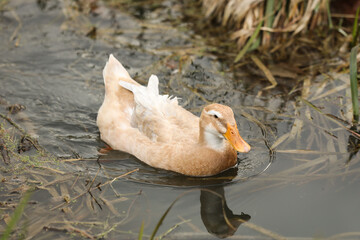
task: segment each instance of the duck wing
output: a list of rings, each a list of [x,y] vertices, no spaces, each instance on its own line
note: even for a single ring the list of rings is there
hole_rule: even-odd
[[[124,88],[132,92],[134,95],[135,106],[131,118],[131,126],[136,128],[154,142],[164,142],[168,143],[173,142],[177,142],[181,139],[188,138],[195,138],[197,141],[198,131],[198,118],[185,110],[179,106],[177,97],[170,97],[167,95],[160,95],[158,89],[159,81],[156,75],[151,75],[147,86],[136,85],[125,81],[120,81],[119,84]],[[192,122],[190,124],[186,122]]]

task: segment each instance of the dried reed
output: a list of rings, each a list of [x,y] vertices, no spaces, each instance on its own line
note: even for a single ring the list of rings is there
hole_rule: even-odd
[[[330,24],[331,19],[328,15],[330,14],[328,0],[292,0],[288,1],[284,0],[244,0],[240,1],[236,0],[202,0],[202,4],[206,18],[215,19],[223,25],[232,29],[233,31],[231,38],[237,41],[239,47],[243,46],[248,39],[254,34],[259,23],[263,22],[261,29],[262,31],[261,42],[263,46],[269,45],[272,40],[273,33],[290,33],[294,35],[309,29],[313,29],[317,26]]]

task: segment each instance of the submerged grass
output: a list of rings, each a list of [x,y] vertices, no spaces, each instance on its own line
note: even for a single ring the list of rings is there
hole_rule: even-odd
[[[42,167],[46,168],[46,163],[56,164],[59,161],[53,156],[44,150],[45,149],[40,146],[36,139],[33,138],[23,129],[18,125],[10,118],[0,113],[0,119],[6,120],[1,122],[0,123],[0,132],[1,152],[3,160],[6,164],[10,164],[10,158],[12,161],[11,169],[7,169],[13,172],[18,171],[25,170],[29,167]],[[27,151],[31,151],[33,148],[35,153],[28,154]],[[13,127],[9,126],[10,123]]]

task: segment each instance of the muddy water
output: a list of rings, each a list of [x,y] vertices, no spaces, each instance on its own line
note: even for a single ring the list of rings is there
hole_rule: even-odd
[[[47,151],[64,160],[60,168],[64,175],[55,176],[44,171],[43,177],[33,176],[36,181],[58,181],[50,190],[39,186],[32,196],[37,205],[28,207],[25,214],[37,224],[29,225],[28,236],[36,238],[65,238],[75,233],[80,238],[79,231],[70,231],[65,225],[81,229],[91,236],[113,239],[135,239],[143,221],[145,237],[149,237],[162,216],[173,201],[181,196],[167,215],[157,234],[170,239],[207,239],[232,235],[236,239],[243,237],[286,237],[325,238],[344,233],[341,237],[359,237],[360,228],[359,155],[347,146],[356,144],[356,134],[349,129],[349,94],[346,74],[332,74],[311,79],[311,88],[301,88],[293,95],[281,92],[281,87],[258,93],[270,83],[239,73],[234,74],[222,63],[206,51],[209,47],[184,23],[170,24],[167,18],[182,15],[178,5],[171,1],[164,1],[155,9],[140,6],[128,12],[97,1],[97,8],[85,7],[79,13],[79,5],[71,1],[12,1],[0,15],[0,76],[2,105],[1,111],[4,115],[8,104],[22,104],[27,108],[11,117],[39,142]],[[124,65],[135,79],[142,83],[152,74],[159,75],[161,92],[182,98],[181,105],[197,114],[206,103],[215,102],[227,104],[234,109],[241,134],[254,147],[249,154],[240,154],[238,167],[213,178],[189,178],[149,167],[127,154],[113,151],[106,155],[99,155],[98,150],[103,147],[96,124],[96,115],[104,95],[102,69],[110,53],[114,54]],[[92,195],[87,194],[77,197],[92,182],[105,186],[92,189]],[[73,201],[64,201],[64,195],[68,195]],[[9,197],[4,193],[2,201]]]

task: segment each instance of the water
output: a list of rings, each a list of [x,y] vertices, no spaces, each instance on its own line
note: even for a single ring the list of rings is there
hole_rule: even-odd
[[[34,219],[28,228],[28,235],[37,238],[67,238],[71,232],[80,237],[79,232],[66,227],[71,226],[85,231],[89,235],[114,239],[136,239],[143,220],[145,237],[149,236],[171,203],[180,196],[167,215],[157,234],[164,234],[170,229],[166,239],[207,239],[234,235],[234,239],[270,236],[261,229],[267,229],[277,236],[312,238],[325,238],[343,233],[359,239],[359,154],[355,153],[351,159],[348,147],[354,140],[348,125],[331,115],[349,121],[349,95],[346,75],[332,75],[333,81],[320,76],[312,81],[312,88],[299,91],[292,95],[282,91],[288,83],[258,96],[258,92],[270,84],[255,77],[232,72],[214,56],[203,52],[209,46],[186,24],[168,20],[182,15],[176,2],[164,1],[154,8],[140,6],[124,11],[97,1],[94,10],[85,9],[79,13],[77,3],[69,1],[16,1],[11,2],[0,16],[0,55],[0,97],[8,103],[1,105],[1,113],[6,113],[5,107],[10,104],[22,104],[27,108],[11,117],[28,131],[46,150],[63,159],[85,159],[64,162],[60,168],[65,174],[59,175],[44,170],[42,174],[24,173],[28,178],[41,183],[31,197],[37,203],[27,207],[25,218]],[[182,97],[181,104],[194,113],[199,113],[203,105],[209,102],[225,103],[234,109],[241,134],[252,146],[250,154],[240,154],[238,167],[212,178],[191,178],[149,167],[128,154],[117,152],[99,156],[98,150],[103,147],[96,124],[96,115],[104,96],[102,69],[110,53],[114,54],[124,65],[135,79],[144,84],[151,73],[159,76],[161,93]],[[78,197],[67,205],[63,196]],[[4,195],[0,199],[5,202],[14,195]],[[91,196],[86,192],[90,185],[94,187]],[[225,221],[223,208],[233,228]],[[308,105],[308,100],[319,109]],[[269,150],[272,145],[276,151]]]

